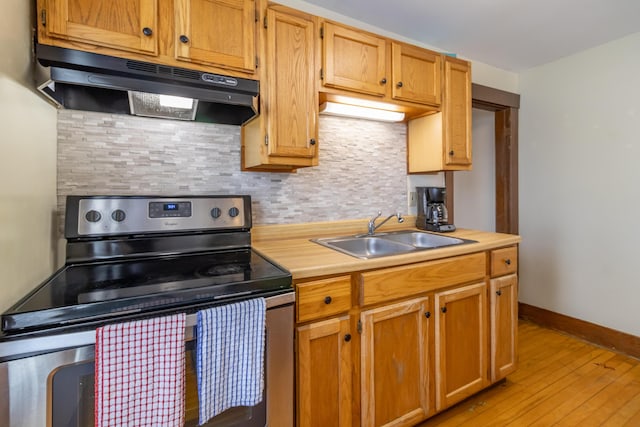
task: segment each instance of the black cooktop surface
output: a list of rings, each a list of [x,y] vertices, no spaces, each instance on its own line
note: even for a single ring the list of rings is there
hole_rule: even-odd
[[[117,261],[110,261],[67,265],[2,315],[2,328],[5,333],[26,330],[34,330],[115,318],[130,314],[150,312],[168,308],[195,307],[239,297],[256,297],[271,291],[291,288],[291,277],[289,273],[281,269],[250,249],[233,250]]]

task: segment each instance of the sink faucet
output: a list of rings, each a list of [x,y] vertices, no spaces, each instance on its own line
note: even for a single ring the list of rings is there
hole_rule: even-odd
[[[375,221],[382,215],[381,211],[378,211],[377,215],[368,221],[368,235],[374,235],[376,229],[380,227],[390,219],[393,217],[397,217],[397,219],[398,223],[402,223],[404,220],[399,212],[396,213],[389,216],[377,225],[376,226]]]

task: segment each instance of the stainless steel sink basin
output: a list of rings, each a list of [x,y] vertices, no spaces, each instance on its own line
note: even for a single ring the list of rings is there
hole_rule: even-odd
[[[335,238],[313,239],[313,241],[329,248],[360,258],[370,258],[400,254],[410,252],[416,250],[413,246],[375,236],[345,236]]]
[[[388,233],[380,237],[390,240],[410,245],[419,248],[434,248],[461,244],[470,242],[462,239],[434,234],[425,232],[409,231],[403,231],[397,232]]]
[[[347,254],[355,257],[367,259],[371,258],[378,257],[402,254],[417,251],[444,247],[469,243],[474,243],[476,241],[451,237],[425,232],[409,230],[403,231],[376,234],[372,236],[366,235],[345,236],[328,238],[312,239],[312,241],[327,247]]]

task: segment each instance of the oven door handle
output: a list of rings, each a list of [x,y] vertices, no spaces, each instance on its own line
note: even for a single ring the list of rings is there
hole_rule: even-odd
[[[23,339],[7,340],[0,343],[0,362],[3,362],[28,356],[70,348],[81,347],[95,344],[95,329],[86,331],[63,333],[37,337],[31,337]],[[265,298],[267,310],[295,303],[295,294],[293,291]],[[197,322],[197,314],[189,314],[186,318],[185,340],[189,340],[193,338],[193,328]]]

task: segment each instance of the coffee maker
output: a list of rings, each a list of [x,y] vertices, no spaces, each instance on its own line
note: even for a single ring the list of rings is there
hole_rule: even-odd
[[[416,187],[418,207],[418,214],[416,224],[417,228],[430,231],[443,232],[455,231],[456,227],[452,224],[448,224],[448,213],[445,205],[446,195],[446,189],[443,187]]]

